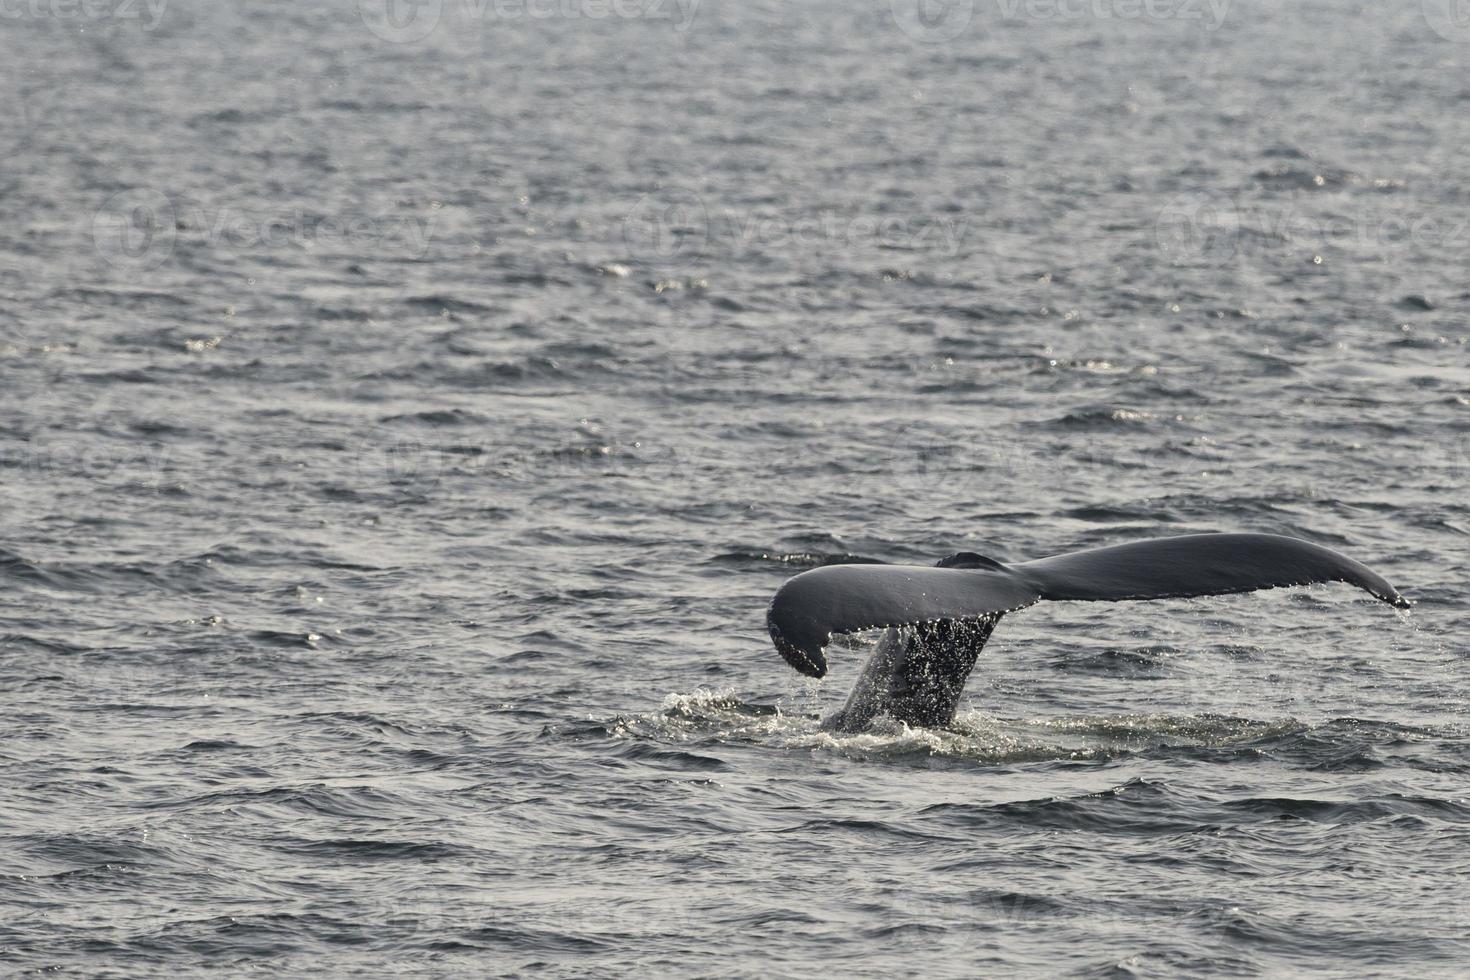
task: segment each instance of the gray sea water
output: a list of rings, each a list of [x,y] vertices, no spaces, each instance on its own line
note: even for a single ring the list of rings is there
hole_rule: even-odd
[[[983,0],[950,4],[651,0],[256,2],[0,0],[0,970],[65,977],[400,975],[1462,976],[1470,967],[1470,609],[1464,589],[1469,523],[1470,25],[1450,2]],[[1344,586],[1175,602],[1039,605],[1001,621],[952,729],[823,733],[873,638],[838,646],[821,684],[790,672],[764,635],[765,602],[790,574],[849,558],[928,562],[959,549],[1011,560],[1203,529],[1289,533],[1339,549],[1382,572],[1417,604],[1403,617]]]

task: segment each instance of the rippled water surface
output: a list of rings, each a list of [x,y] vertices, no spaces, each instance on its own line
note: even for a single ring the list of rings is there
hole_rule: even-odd
[[[1470,754],[1467,571],[1470,33],[1444,4],[1109,4],[568,3],[36,3],[0,18],[0,551],[0,962],[6,971],[71,975],[534,975],[1459,976],[1470,964]],[[764,635],[764,604],[786,576],[831,560],[929,561],[961,549],[1010,560],[1199,529],[1296,534],[1363,559],[1416,601],[1404,617],[1342,586],[1152,604],[1041,604],[1000,622],[952,729],[826,734],[817,719],[840,704],[874,638],[839,642],[822,684],[792,674]]]

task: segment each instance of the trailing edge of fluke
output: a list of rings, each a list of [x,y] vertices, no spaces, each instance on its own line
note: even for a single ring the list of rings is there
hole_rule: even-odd
[[[809,676],[822,678],[828,670],[824,649],[833,636],[881,627],[910,627],[959,622],[993,623],[1000,615],[1045,600],[1119,601],[1208,596],[1328,582],[1346,582],[1399,609],[1410,604],[1387,580],[1360,563],[1321,546],[1285,536],[1248,533],[1205,533],[1146,540],[1075,552],[1009,565],[967,552],[941,560],[935,567],[873,564],[833,565],[812,569],[790,579],[775,593],[767,613],[767,627],[778,651],[791,667]]]

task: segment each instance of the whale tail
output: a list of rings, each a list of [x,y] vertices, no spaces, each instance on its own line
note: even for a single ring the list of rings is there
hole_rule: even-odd
[[[1278,535],[1226,533],[1181,535],[1093,549],[1010,565],[969,553],[950,556],[933,567],[886,565],[833,565],[807,571],[787,581],[772,598],[767,614],[768,630],[779,653],[796,670],[820,679],[828,669],[824,651],[832,636],[881,627],[890,628],[838,719],[871,719],[873,705],[886,704],[889,713],[915,724],[947,724],[977,655],[1001,615],[1043,600],[1121,601],[1207,596],[1328,582],[1352,584],[1398,609],[1410,603],[1383,577],[1355,561],[1319,545]]]

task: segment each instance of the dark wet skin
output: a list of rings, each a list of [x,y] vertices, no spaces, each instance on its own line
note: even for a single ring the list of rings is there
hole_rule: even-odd
[[[888,629],[844,707],[825,722],[840,731],[860,731],[882,714],[914,726],[937,727],[951,724],[967,678],[1000,616],[1042,600],[1123,601],[1218,595],[1327,582],[1353,584],[1397,609],[1410,604],[1389,582],[1362,564],[1319,545],[1275,534],[1222,533],[1185,535],[1129,542],[1010,565],[968,552],[942,559],[936,566],[832,565],[797,575],[778,590],[768,609],[767,624],[776,648],[792,667],[814,678],[826,675],[825,646],[832,636],[882,627]]]
[[[943,621],[887,630],[843,709],[824,720],[824,727],[843,732],[856,732],[867,728],[880,713],[912,726],[945,727],[953,721],[965,684],[999,617],[995,616],[973,621]]]

